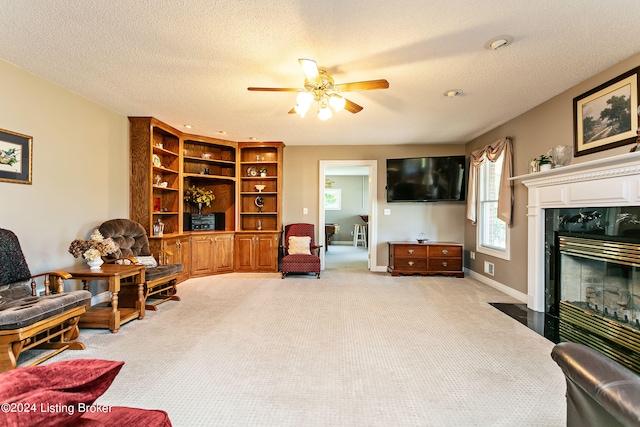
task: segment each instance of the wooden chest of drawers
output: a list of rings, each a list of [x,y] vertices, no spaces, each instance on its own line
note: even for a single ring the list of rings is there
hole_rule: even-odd
[[[440,242],[415,243],[411,242],[389,242],[389,261],[388,270],[393,276],[397,276],[401,274],[437,274],[454,275],[459,278],[464,277],[462,262],[463,245],[458,243]]]

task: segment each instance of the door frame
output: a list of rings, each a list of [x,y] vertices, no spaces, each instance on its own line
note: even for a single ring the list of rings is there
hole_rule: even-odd
[[[369,217],[368,230],[368,240],[367,244],[368,252],[368,261],[367,266],[369,270],[376,270],[375,260],[377,260],[377,219],[375,213],[377,210],[377,160],[320,160],[319,175],[319,216],[318,221],[319,227],[319,241],[324,246],[320,252],[321,264],[321,269],[325,270],[325,251],[324,242],[326,241],[325,236],[325,211],[324,207],[326,170],[326,166],[357,167],[368,167],[369,186],[368,187],[368,213]]]

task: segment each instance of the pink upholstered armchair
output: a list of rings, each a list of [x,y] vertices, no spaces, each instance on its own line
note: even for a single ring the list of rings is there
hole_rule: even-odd
[[[315,273],[318,279],[320,277],[320,269],[321,265],[319,255],[320,246],[315,246],[314,233],[314,225],[306,223],[296,223],[285,226],[284,251],[284,256],[281,261],[281,266],[282,278],[284,279],[288,273]]]

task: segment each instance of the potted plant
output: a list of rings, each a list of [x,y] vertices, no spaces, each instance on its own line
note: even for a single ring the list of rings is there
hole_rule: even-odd
[[[538,160],[539,170],[542,171],[551,169],[552,166],[550,157],[543,154],[539,156],[537,160]]]
[[[259,169],[259,170],[261,177],[266,177],[267,173],[267,169],[264,166]]]

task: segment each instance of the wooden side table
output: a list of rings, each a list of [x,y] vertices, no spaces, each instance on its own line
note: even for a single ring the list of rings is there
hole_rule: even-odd
[[[144,294],[143,287],[145,280],[145,265],[129,265],[103,264],[100,269],[91,270],[87,265],[79,265],[63,269],[72,275],[71,280],[81,280],[85,289],[88,289],[88,282],[94,280],[101,280],[108,281],[109,285],[108,289],[111,295],[110,306],[93,306],[87,309],[86,313],[81,316],[79,326],[87,328],[107,328],[113,333],[117,333],[121,325],[136,318],[142,319],[145,313]],[[122,308],[118,306],[118,296],[122,283],[137,287],[138,296],[134,308]]]

